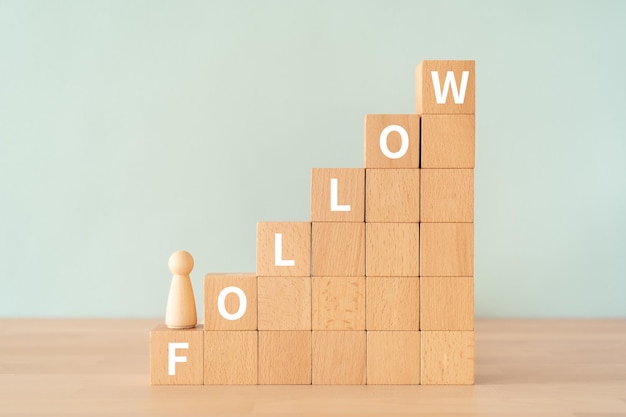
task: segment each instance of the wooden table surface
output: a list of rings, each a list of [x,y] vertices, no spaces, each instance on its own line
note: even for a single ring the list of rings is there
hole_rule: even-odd
[[[476,386],[150,386],[148,374],[148,332],[158,320],[24,320],[0,319],[0,416],[69,416],[78,415],[101,416],[184,416],[217,415],[316,416],[339,415],[403,416],[414,415],[453,416],[544,416],[611,417],[626,416],[626,320],[476,320]]]

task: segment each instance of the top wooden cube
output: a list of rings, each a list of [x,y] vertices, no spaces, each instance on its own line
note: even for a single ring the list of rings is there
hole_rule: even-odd
[[[420,62],[416,71],[416,113],[421,114],[475,114],[475,61],[430,60]]]

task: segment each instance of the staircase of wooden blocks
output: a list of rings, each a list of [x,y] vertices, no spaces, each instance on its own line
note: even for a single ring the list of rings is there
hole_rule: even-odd
[[[153,384],[474,384],[473,254],[475,110],[475,82],[474,61],[422,61],[416,69],[417,114],[365,116],[365,168],[312,169],[310,222],[262,222],[257,225],[257,264],[255,274],[207,274],[204,280],[204,326],[181,331],[160,326],[151,332],[151,380]]]

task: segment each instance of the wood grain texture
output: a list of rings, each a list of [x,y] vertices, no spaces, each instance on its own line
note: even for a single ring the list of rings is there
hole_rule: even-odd
[[[206,274],[204,278],[204,326],[205,330],[257,330],[257,279],[256,274],[250,273],[242,274]],[[218,299],[221,292],[226,288],[232,286],[239,288],[243,291],[246,297],[246,309],[244,315],[240,318],[236,320],[228,320],[221,315],[218,309]],[[238,313],[240,306],[240,300],[237,294],[231,293],[225,297],[224,305],[226,312],[233,314]]]
[[[258,289],[258,330],[311,330],[311,277],[258,277],[257,285]]]
[[[367,307],[366,330],[411,330],[416,331],[420,330],[420,279],[416,277],[367,277],[366,281],[367,291]]]
[[[418,222],[420,217],[420,169],[366,169],[366,222]]]
[[[420,142],[420,116],[415,114],[399,115],[389,115],[371,114],[365,116],[365,168],[419,168]],[[399,158],[393,159],[388,157],[382,152],[380,137],[384,129],[392,125],[396,125],[401,127],[406,131],[408,138],[408,147],[405,154]],[[395,153],[400,151],[402,143],[400,133],[396,132],[391,132],[387,135],[386,146],[390,152]]]
[[[421,169],[420,201],[420,221],[428,223],[439,222],[474,222],[474,169]]]
[[[422,331],[422,360],[421,383],[425,385],[474,384],[475,380],[474,372],[474,331]]]
[[[420,277],[420,330],[474,330],[474,277]]]
[[[204,331],[204,384],[257,384],[258,354],[258,331]]]
[[[416,113],[421,114],[451,114],[455,113],[466,114],[475,114],[475,61],[449,60],[426,60],[419,63],[416,70]],[[462,71],[469,71],[464,101],[458,104],[453,100],[452,89],[448,90],[447,98],[443,104],[438,104],[436,98],[435,91],[435,87],[433,83],[432,71],[438,72],[440,92],[444,92],[444,84],[447,72],[452,71],[455,77],[456,87],[460,86],[462,78]]]
[[[365,223],[332,223],[314,222],[312,228],[312,253],[311,257],[312,267],[312,276],[365,276]]]
[[[312,277],[312,330],[365,330],[365,277]]]
[[[420,331],[367,331],[367,383],[375,385],[382,384],[402,385],[409,384],[420,384]]]
[[[312,384],[321,384],[343,385],[347,384],[361,385],[366,383],[366,331],[312,331]]]
[[[422,141],[421,168],[464,168],[469,169],[474,168],[475,162],[475,115],[423,115],[422,120]]]
[[[153,328],[150,334],[149,350],[150,354],[150,383],[154,385],[203,385],[203,328],[201,325],[191,329],[170,329],[165,324],[160,324]],[[169,343],[188,343],[189,349],[175,349],[174,354],[178,357],[186,356],[186,362],[177,362],[175,365],[175,375],[169,375],[169,347]]]
[[[5,319],[0,319],[0,416],[49,417],[77,415],[94,416],[161,416],[196,417],[200,415],[238,416],[303,416],[307,417],[359,415],[368,416],[415,416],[452,415],[456,417],[577,417],[604,414],[613,416],[626,415],[626,319],[600,320],[476,320],[476,386],[290,386],[260,385],[151,386],[149,374],[149,330],[164,319]]]
[[[364,222],[365,208],[365,170],[361,168],[313,168],[311,178],[311,220],[314,222]],[[343,211],[331,210],[331,180],[336,178],[337,182],[336,199],[335,204],[339,206],[350,206],[348,211]]]
[[[311,230],[311,222],[261,222],[257,224],[256,259],[256,272],[258,276],[310,276]],[[276,233],[282,234],[282,260],[291,260],[295,261],[295,266],[277,266],[275,261]]]
[[[474,234],[473,223],[420,223],[420,276],[432,276],[436,277],[449,276],[465,277],[474,275]]]
[[[258,380],[259,384],[311,384],[312,380],[311,373],[312,368],[311,337],[311,331],[259,331],[259,357]]]
[[[419,276],[420,253],[419,248],[420,243],[419,232],[420,225],[416,223],[366,223],[366,276],[380,276],[384,277],[397,276]]]

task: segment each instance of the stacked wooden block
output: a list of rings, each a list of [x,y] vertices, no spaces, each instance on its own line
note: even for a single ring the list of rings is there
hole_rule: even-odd
[[[153,384],[472,384],[474,380],[473,254],[474,85],[474,61],[422,61],[417,68],[417,114],[365,116],[365,168],[312,169],[310,222],[258,223],[257,228],[257,265],[255,274],[208,274],[204,281],[204,326],[188,330],[156,329],[151,332],[151,372]]]

